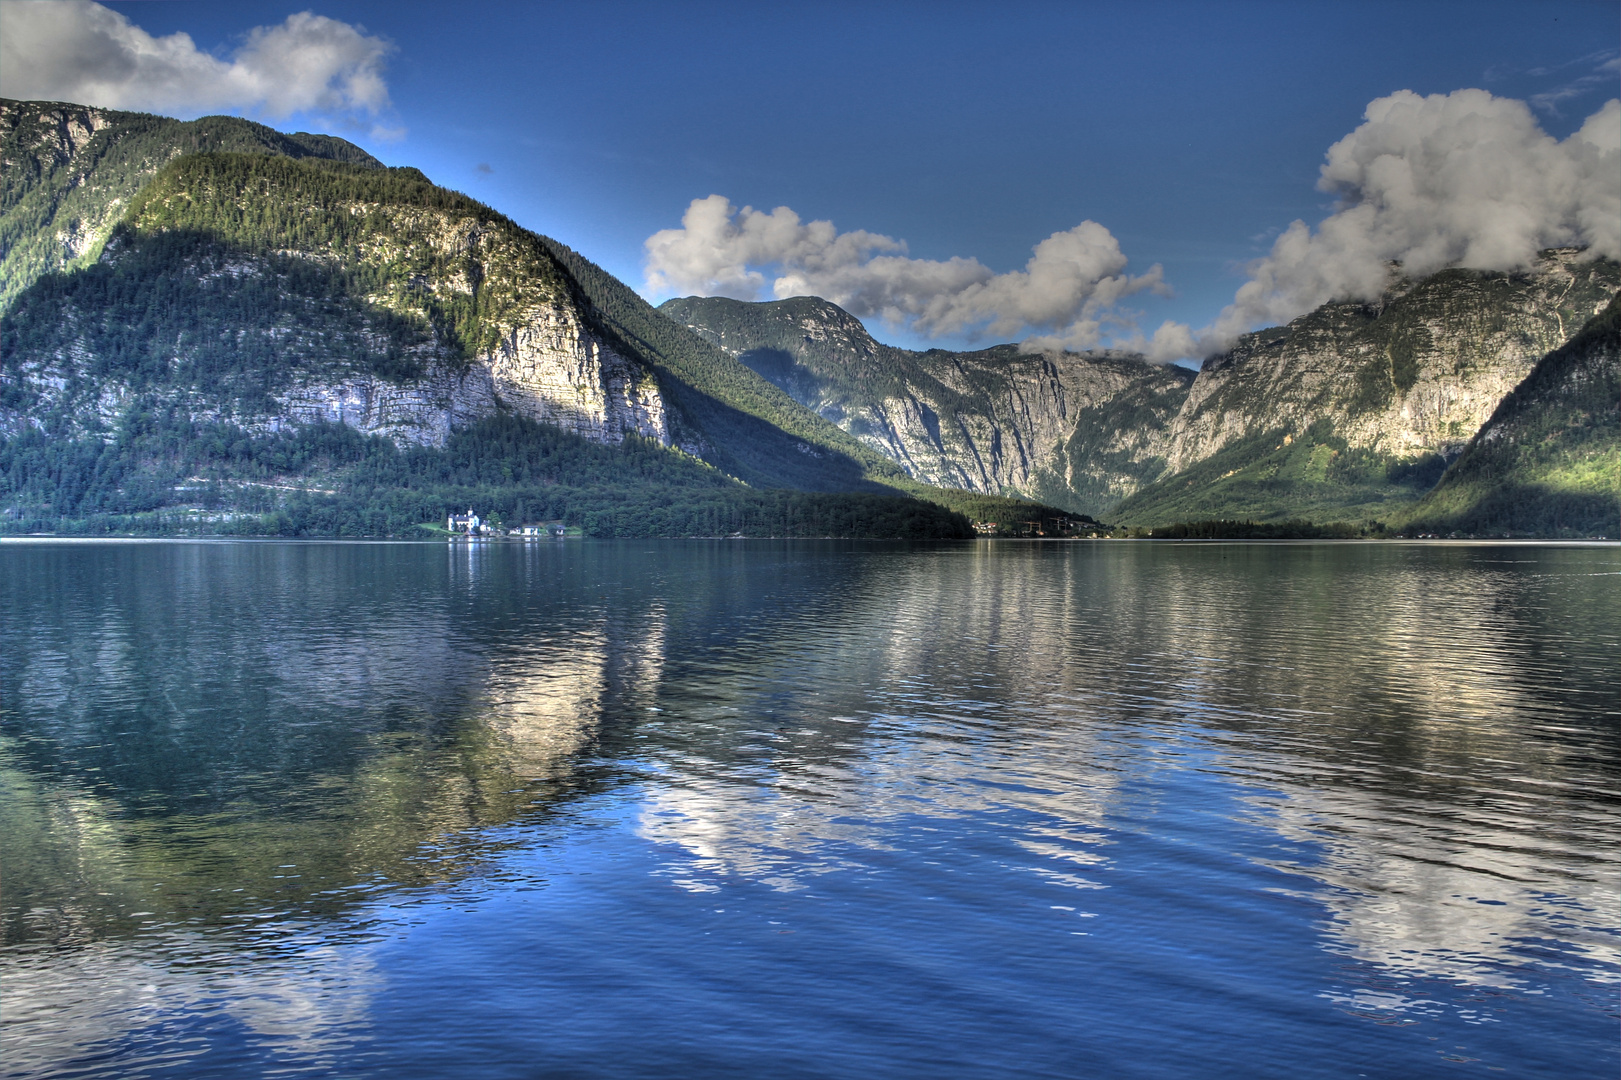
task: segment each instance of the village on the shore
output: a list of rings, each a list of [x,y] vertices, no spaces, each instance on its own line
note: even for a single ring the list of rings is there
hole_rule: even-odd
[[[451,535],[451,539],[537,539],[579,537],[583,531],[577,527],[570,528],[560,521],[547,521],[522,524],[509,528],[497,521],[489,521],[470,508],[465,514],[450,514],[446,520],[445,530]]]

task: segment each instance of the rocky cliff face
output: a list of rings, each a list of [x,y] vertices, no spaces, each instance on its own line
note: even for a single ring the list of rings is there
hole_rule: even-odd
[[[271,404],[247,415],[219,416],[203,401],[192,407],[199,418],[230,419],[252,430],[270,430],[317,421],[344,423],[367,434],[384,435],[399,444],[442,446],[452,430],[504,411],[556,426],[595,442],[615,445],[631,434],[671,445],[673,438],[663,396],[656,379],[642,364],[615,351],[582,325],[576,311],[560,307],[535,311],[491,352],[463,364],[430,349],[420,376],[403,381],[364,372],[304,376],[277,394]]]
[[[1398,279],[1376,304],[1330,303],[1288,324],[1247,335],[1231,352],[1207,361],[1181,410],[1162,434],[1166,474],[1118,506],[1116,515],[1136,525],[1225,518],[1401,522],[1501,402],[1547,352],[1559,347],[1621,288],[1621,265],[1562,250],[1545,252],[1535,267],[1518,274],[1449,269],[1417,282]]]
[[[1399,280],[1377,304],[1329,304],[1285,326],[1250,334],[1231,351],[1206,363],[1183,406],[1166,431],[1166,472],[1175,474],[1244,438],[1272,431],[1300,432],[1325,419],[1348,445],[1398,459],[1456,455],[1508,393],[1525,378],[1540,357],[1561,345],[1621,288],[1621,266],[1605,260],[1582,260],[1577,250],[1548,251],[1529,272],[1510,274],[1449,269],[1418,282]]]
[[[1100,512],[1159,470],[1155,447],[1136,428],[1161,426],[1180,404],[1193,373],[1153,366],[1130,354],[1023,354],[1011,345],[967,353],[901,350],[875,342],[856,318],[829,302],[809,297],[763,304],[695,297],[667,302],[660,310],[730,353],[807,406],[903,466],[912,477],[931,484],[997,494],[1026,494],[1085,513]],[[1123,431],[1117,421],[1128,416],[1135,426]]]

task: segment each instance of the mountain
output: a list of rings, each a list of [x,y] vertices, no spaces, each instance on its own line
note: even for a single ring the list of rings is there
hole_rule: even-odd
[[[1397,519],[1432,487],[1504,397],[1527,376],[1539,359],[1560,346],[1621,289],[1621,264],[1569,250],[1545,251],[1533,269],[1512,273],[1449,269],[1416,281],[1398,278],[1376,303],[1329,303],[1287,324],[1246,335],[1229,352],[1206,361],[1180,410],[1163,433],[1164,475],[1111,511],[1121,520],[1146,525],[1214,518]]]
[[[499,517],[563,517],[608,533],[716,534],[962,535],[969,523],[948,507],[1029,519],[1032,506],[931,489],[710,344],[676,326],[584,258],[410,169],[386,169],[355,146],[323,136],[289,136],[227,117],[181,122],[51,103],[3,102],[0,152],[7,161],[4,224],[7,301],[0,338],[0,523],[9,528],[196,528],[287,532],[398,532],[474,500]]]
[[[1520,385],[1504,399],[1437,484],[1410,515],[1409,530],[1466,534],[1621,536],[1621,297],[1616,297],[1571,340],[1542,359]]]
[[[1194,374],[1119,353],[1023,354],[1010,345],[969,353],[904,351],[875,342],[852,315],[811,296],[758,304],[719,298],[683,298],[660,308],[923,481],[1035,498],[1139,527],[1218,519],[1400,522],[1432,487],[1509,392],[1621,290],[1621,264],[1565,248],[1543,252],[1535,266],[1518,273],[1448,270],[1414,281],[1393,270],[1389,289],[1375,303],[1333,302],[1282,326],[1251,333]]]
[[[1090,515],[1100,513],[1163,471],[1163,463],[1152,435],[1176,414],[1195,376],[1184,368],[1150,365],[1139,356],[1120,352],[1024,353],[1009,344],[975,352],[909,351],[877,343],[854,316],[828,301],[809,296],[759,304],[716,297],[691,297],[667,301],[659,310],[714,344],[869,447],[900,464],[912,478],[930,484],[990,493],[1023,495]]]

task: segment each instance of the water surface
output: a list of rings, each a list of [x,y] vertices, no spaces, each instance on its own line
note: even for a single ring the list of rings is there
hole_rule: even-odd
[[[903,545],[699,541],[528,544],[44,543],[0,544],[0,1074],[23,1077],[756,1077],[1614,1077],[1621,965],[1616,858],[1621,846],[1621,552],[1616,546],[1122,543]]]

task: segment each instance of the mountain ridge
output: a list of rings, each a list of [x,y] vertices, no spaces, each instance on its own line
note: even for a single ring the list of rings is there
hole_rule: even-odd
[[[1551,249],[1524,272],[1447,270],[1414,280],[1393,269],[1390,288],[1376,301],[1328,303],[1282,326],[1253,331],[1192,375],[1117,353],[1023,354],[1013,345],[965,353],[902,350],[876,342],[853,316],[818,297],[756,303],[695,296],[668,301],[660,309],[727,350],[919,477],[1051,502],[1140,527],[1216,519],[1357,521],[1371,528],[1405,519],[1498,406],[1540,363],[1621,290],[1621,265],[1574,249]],[[985,469],[981,446],[1010,447],[1019,469]],[[1016,404],[1044,398],[1059,403],[1037,421]],[[1091,396],[1073,377],[1083,371],[1091,380]],[[1101,375],[1112,366],[1123,378],[1112,384]],[[1000,397],[983,391],[1000,379]]]
[[[1408,529],[1437,533],[1621,536],[1621,296],[1616,297],[1569,341],[1546,356],[1505,399],[1409,517]]]

